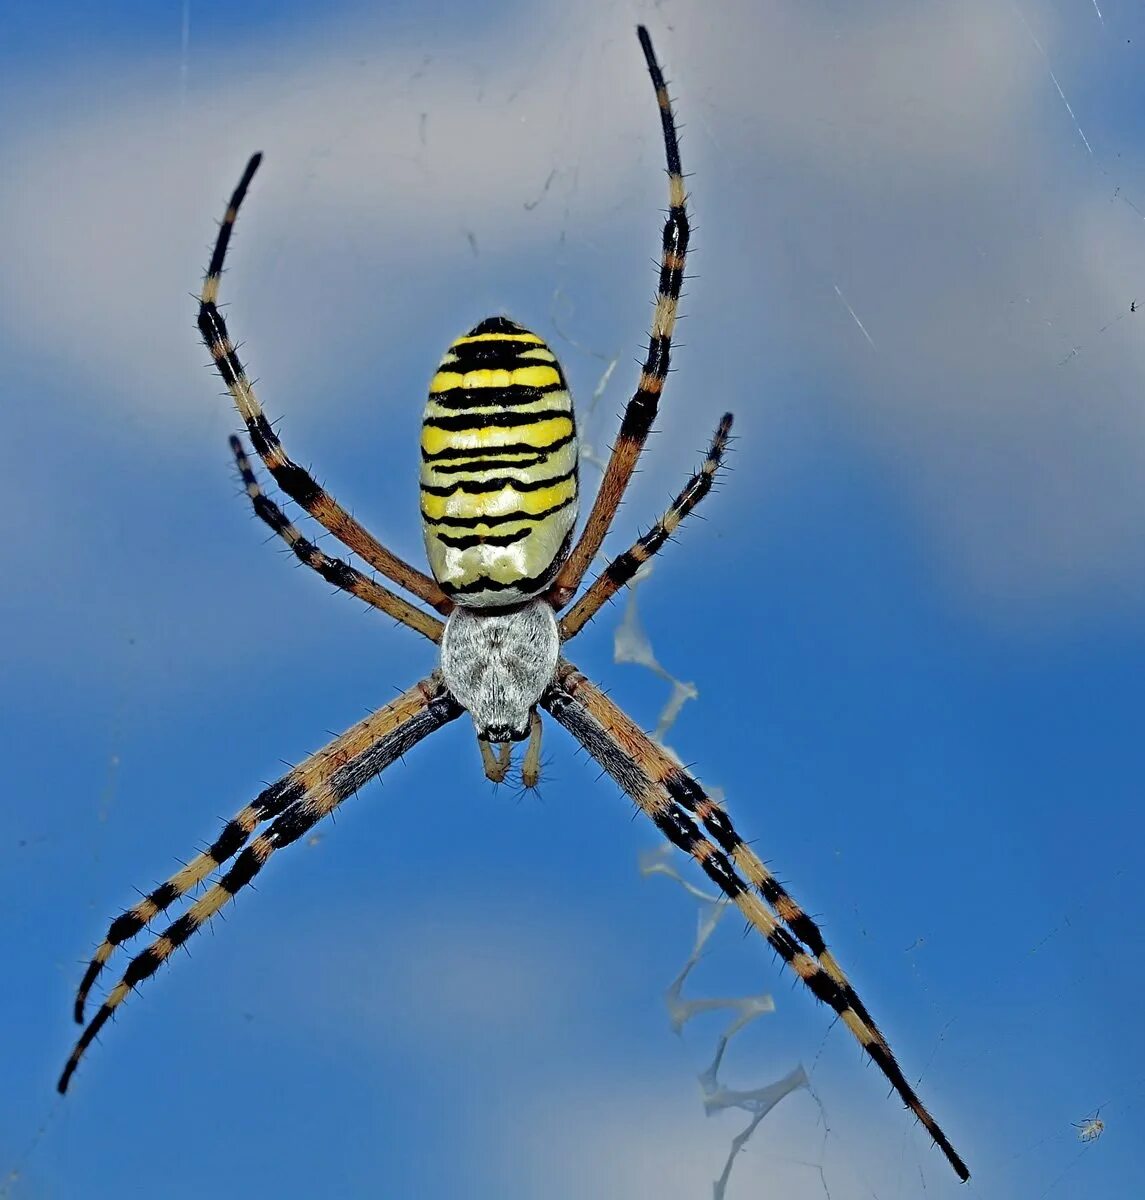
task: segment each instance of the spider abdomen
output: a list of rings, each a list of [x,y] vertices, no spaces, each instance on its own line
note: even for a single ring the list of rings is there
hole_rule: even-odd
[[[557,359],[540,337],[501,316],[484,321],[451,344],[431,382],[421,436],[421,509],[427,555],[435,580],[456,603],[471,608],[509,607],[536,596],[549,584],[566,555],[577,512],[578,491],[576,430],[571,397]]]

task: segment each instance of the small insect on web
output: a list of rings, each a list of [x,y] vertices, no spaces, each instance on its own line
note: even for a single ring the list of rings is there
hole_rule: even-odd
[[[57,1083],[63,1093],[90,1045],[130,994],[257,877],[277,851],[308,836],[316,824],[417,744],[467,712],[472,720],[486,774],[495,780],[507,773],[516,743],[527,742],[522,775],[534,782],[541,768],[542,711],[573,735],[674,847],[689,855],[815,997],[835,1012],[964,1180],[970,1172],[901,1070],[887,1042],[812,920],[736,831],[728,814],[687,770],[564,657],[564,648],[664,545],[711,489],[731,437],[732,415],[721,417],[702,463],[660,518],[581,592],[583,580],[612,525],[653,425],[668,374],[690,233],[687,199],[672,103],[648,31],[639,26],[638,38],[658,107],[667,174],[668,208],[662,229],[659,277],[647,352],[583,530],[575,537],[579,493],[577,421],[564,374],[553,352],[538,335],[504,316],[490,316],[451,343],[431,380],[422,424],[420,498],[429,575],[389,551],[289,455],[261,407],[218,304],[222,272],[235,223],[262,159],[252,155],[228,204],[200,293],[198,327],[260,459],[281,492],[378,574],[410,595],[411,600],[320,549],[263,490],[239,437],[230,440],[235,462],[253,510],[303,563],[337,588],[358,598],[439,646],[437,666],[395,700],[374,711],[264,790],[229,820],[211,845],[112,921],[80,982],[73,1015],[82,1026],[89,992],[119,946],[141,934],[159,915],[184,900],[184,911],[134,957],[83,1029]]]
[[[1078,1130],[1078,1140],[1084,1143],[1091,1143],[1100,1138],[1105,1129],[1105,1123],[1100,1117],[1100,1109],[1098,1112],[1078,1123],[1074,1123],[1074,1128]]]

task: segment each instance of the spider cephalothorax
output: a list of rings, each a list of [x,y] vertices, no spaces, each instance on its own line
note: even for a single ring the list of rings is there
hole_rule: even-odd
[[[552,681],[558,660],[560,643],[556,617],[552,607],[545,599],[534,599],[513,608],[489,611],[458,606],[449,614],[441,645],[440,669],[447,688],[472,716],[479,740],[494,743],[518,742],[529,735],[530,716]]]
[[[231,198],[202,287],[198,325],[257,453],[282,491],[375,571],[435,611],[426,611],[305,538],[259,486],[239,438],[230,441],[244,487],[257,515],[308,565],[330,582],[440,645],[440,666],[401,696],[363,719],[266,789],[230,819],[212,844],[112,922],[81,981],[74,1014],[82,1025],[87,995],[116,948],[219,871],[216,879],[131,962],[84,1029],[58,1082],[63,1093],[87,1048],[127,996],[258,874],[275,851],[295,841],[402,754],[467,710],[473,718],[486,775],[498,782],[508,774],[513,742],[529,738],[520,774],[527,787],[537,784],[542,709],[570,732],[672,843],[691,857],[819,1000],[835,1011],[964,1179],[969,1172],[903,1074],[888,1044],[822,937],[821,931],[738,834],[726,813],[676,760],[560,654],[608,598],[625,586],[709,491],[726,450],[732,419],[722,417],[702,466],[648,532],[610,563],[564,615],[610,527],[653,423],[667,373],[689,235],[685,190],[671,102],[646,29],[637,31],[659,107],[667,166],[669,205],[663,230],[660,275],[648,351],[583,532],[572,542],[578,495],[576,429],[568,389],[557,361],[538,336],[502,317],[489,318],[453,343],[432,379],[422,434],[421,505],[432,578],[388,551],[288,455],[255,396],[217,304],[220,278],[234,223],[262,156],[252,156]]]

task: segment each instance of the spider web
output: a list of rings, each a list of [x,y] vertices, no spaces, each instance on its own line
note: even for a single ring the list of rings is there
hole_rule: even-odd
[[[686,999],[683,994],[685,982],[700,962],[705,948],[727,910],[726,900],[701,891],[683,877],[674,865],[675,851],[667,845],[642,853],[638,867],[642,876],[658,875],[671,879],[700,904],[697,933],[689,958],[666,990],[665,999],[672,1031],[679,1035],[695,1017],[729,1009],[733,1018],[718,1036],[711,1062],[698,1076],[704,1112],[708,1116],[734,1109],[750,1114],[750,1122],[731,1139],[728,1155],[719,1178],[713,1184],[713,1200],[724,1200],[735,1160],[772,1109],[791,1093],[810,1085],[802,1065],[795,1066],[782,1079],[748,1090],[730,1088],[721,1082],[718,1074],[731,1040],[758,1017],[775,1010],[769,992],[750,996]],[[638,609],[638,589],[656,573],[654,560],[642,565],[625,591],[623,616],[613,630],[613,662],[642,667],[670,687],[651,736],[672,753],[666,739],[687,702],[700,699],[696,684],[676,679],[658,660]],[[581,417],[582,461],[602,474],[608,459],[597,447],[598,411],[618,359],[589,351],[590,356],[606,363]],[[584,349],[562,333],[561,337],[583,353]],[[606,550],[598,556],[602,566],[610,557]],[[711,789],[714,800],[721,802],[720,789]]]
[[[679,1035],[690,1021],[704,1014],[724,1010],[732,1012],[732,1019],[718,1036],[712,1062],[698,1075],[704,1111],[709,1116],[728,1110],[740,1110],[751,1114],[751,1119],[742,1131],[733,1137],[723,1170],[713,1185],[714,1200],[724,1200],[736,1156],[743,1150],[763,1119],[787,1096],[797,1090],[809,1088],[809,1080],[801,1064],[794,1067],[783,1078],[763,1086],[745,1090],[731,1088],[720,1082],[719,1071],[731,1040],[757,1018],[774,1011],[774,1001],[768,992],[747,996],[686,999],[683,994],[685,981],[700,962],[705,948],[728,909],[727,899],[705,893],[686,880],[675,868],[670,847],[661,847],[641,855],[639,870],[643,876],[661,875],[674,881],[699,903],[696,939],[688,959],[666,990],[665,1001],[672,1031]]]

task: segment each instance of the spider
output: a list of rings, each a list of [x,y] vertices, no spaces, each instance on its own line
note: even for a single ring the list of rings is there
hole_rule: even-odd
[[[563,647],[668,539],[711,488],[728,446],[733,417],[722,417],[702,465],[648,532],[612,561],[567,611],[617,512],[653,423],[666,378],[689,237],[685,187],[671,102],[646,28],[636,30],[658,103],[667,167],[669,205],[663,229],[660,275],[647,354],[583,531],[573,543],[578,497],[578,441],[571,399],[558,360],[540,337],[502,316],[486,319],[451,344],[431,382],[421,436],[420,512],[432,578],[388,551],[289,456],[258,401],[216,302],[231,231],[262,157],[252,156],[229,202],[202,287],[198,327],[261,460],[283,492],[369,566],[435,611],[418,606],[314,545],[261,489],[239,437],[229,440],[241,479],[255,512],[308,568],[439,645],[439,666],[395,700],[367,716],[270,786],[229,820],[212,844],[112,922],[81,980],[74,1015],[82,1026],[87,995],[115,950],[215,873],[222,873],[130,963],[83,1030],[58,1082],[62,1094],[88,1047],[129,994],[259,874],[274,852],[301,838],[351,794],[423,739],[468,711],[473,721],[485,772],[495,783],[506,779],[515,743],[526,742],[521,779],[528,788],[539,781],[542,709],[576,738],[669,841],[692,858],[815,996],[838,1015],[965,1181],[969,1172],[902,1072],[884,1037],[825,943],[819,928],[737,833],[726,813],[687,771],[562,655]]]

